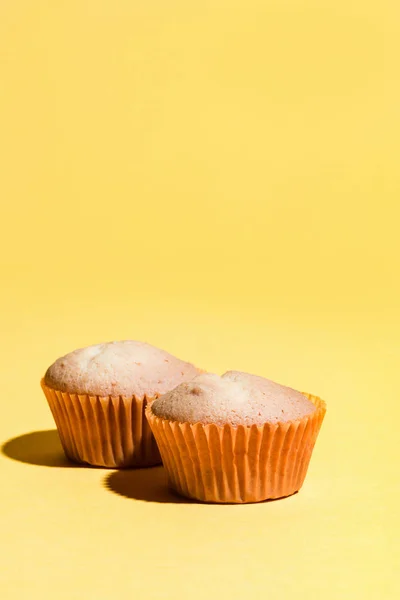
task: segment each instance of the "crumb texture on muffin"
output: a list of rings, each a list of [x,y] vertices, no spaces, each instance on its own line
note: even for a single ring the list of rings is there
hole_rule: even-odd
[[[44,382],[50,387],[63,392],[104,396],[130,396],[134,395],[141,397],[145,395],[149,397],[165,393],[186,380],[190,380],[200,372],[196,367],[173,356],[165,351],[143,342],[127,340],[95,345],[76,350],[58,359],[50,366],[45,375]]]
[[[210,373],[198,375],[191,380],[179,385],[159,398],[152,404],[151,411],[158,417],[174,421],[193,423],[214,424],[221,426],[226,424],[234,426],[243,425],[249,426],[298,420],[315,411],[316,407],[306,396],[299,392],[290,388],[261,377],[236,371],[229,371],[221,376]]]

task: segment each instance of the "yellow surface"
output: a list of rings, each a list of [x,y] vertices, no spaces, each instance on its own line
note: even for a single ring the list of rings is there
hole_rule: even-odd
[[[399,386],[399,182],[400,91],[398,74],[400,3],[358,0],[218,0],[214,2],[106,0],[32,1],[2,0],[0,9],[0,197],[2,205],[0,326],[2,406],[0,425],[1,465],[0,596],[4,600],[53,598],[59,600],[243,598],[393,599],[399,597]],[[165,491],[162,470],[116,473],[63,464],[52,419],[38,383],[45,369],[57,356],[82,345],[123,337],[147,340],[216,373],[232,368],[258,373],[325,398],[328,411],[302,492],[288,499],[259,505],[219,506],[179,503]]]

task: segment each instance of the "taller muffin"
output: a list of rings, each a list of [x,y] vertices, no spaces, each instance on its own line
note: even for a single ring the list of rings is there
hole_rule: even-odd
[[[145,416],[146,405],[183,382],[199,374],[200,370],[191,364],[183,361],[162,350],[148,344],[136,341],[120,341],[95,345],[76,350],[56,360],[48,369],[41,384],[56,423],[64,451],[71,460],[96,466],[109,467],[151,466],[161,462],[159,452]]]
[[[236,503],[253,502],[290,495],[299,490],[303,483],[316,439],[325,413],[325,403],[317,397],[300,392],[260,377],[230,370],[221,377],[214,374],[199,375],[157,399],[147,409],[148,420],[159,446],[163,462],[168,474],[171,487],[181,494],[203,501]]]

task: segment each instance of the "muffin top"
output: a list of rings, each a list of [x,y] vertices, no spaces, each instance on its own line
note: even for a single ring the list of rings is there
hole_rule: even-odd
[[[94,345],[74,351],[58,359],[48,369],[44,378],[45,384],[54,389],[70,393],[86,394],[104,396],[146,396],[151,397],[165,393],[186,380],[190,380],[201,371],[196,367],[175,357],[164,351],[146,343],[127,340]]]
[[[236,371],[229,371],[221,376],[209,373],[197,375],[189,382],[184,382],[154,401],[151,407],[152,413],[161,418],[182,422],[223,425],[228,424],[234,426],[242,425],[249,426],[298,420],[316,410],[315,405],[303,394],[290,388],[261,377]]]

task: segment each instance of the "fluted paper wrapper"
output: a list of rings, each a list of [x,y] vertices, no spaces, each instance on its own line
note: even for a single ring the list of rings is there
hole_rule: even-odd
[[[51,409],[66,456],[73,461],[90,465],[111,468],[152,466],[161,463],[161,458],[154,438],[145,415],[146,406],[155,398],[114,396],[105,397],[82,394],[71,394],[50,388],[42,380],[41,385]]]
[[[171,488],[185,496],[206,502],[229,503],[241,503],[256,502],[290,495],[299,490],[305,478],[314,445],[326,411],[325,402],[316,396],[303,394],[317,406],[314,412],[300,420],[284,423],[234,427],[229,425],[222,427],[212,424],[197,424],[182,423],[160,418],[153,414],[150,405],[145,412],[156,440],[167,472]]]

